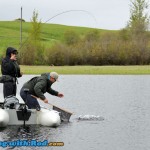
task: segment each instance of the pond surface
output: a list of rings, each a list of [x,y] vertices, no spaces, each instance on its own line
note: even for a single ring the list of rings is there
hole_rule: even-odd
[[[63,108],[68,110],[74,112],[74,114],[71,118],[69,123],[63,123],[57,128],[51,128],[40,126],[30,126],[30,133],[23,133],[19,130],[19,126],[11,126],[0,130],[0,141],[23,139],[35,139],[39,141],[47,140],[50,142],[64,142],[64,146],[60,147],[21,147],[21,149],[52,149],[75,150],[79,149],[84,150],[150,150],[150,81],[150,75],[141,75],[136,76],[132,75],[63,75],[59,77],[59,82],[57,82],[51,87],[65,94],[64,98],[60,98],[47,94],[46,95],[49,100],[49,102]],[[25,75],[19,79],[18,90],[19,94],[20,89],[24,82],[25,82],[34,75]],[[46,107],[50,107],[46,104],[40,101],[40,104]],[[2,92],[2,83],[0,86],[0,92]],[[15,150],[20,149],[20,147],[14,147]]]

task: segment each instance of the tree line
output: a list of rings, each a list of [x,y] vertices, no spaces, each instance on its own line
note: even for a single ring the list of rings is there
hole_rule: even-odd
[[[29,35],[29,39],[27,43],[21,49],[20,54],[21,56],[19,60],[21,64],[30,65],[74,65],[143,65],[150,64],[150,44],[149,21],[149,17],[146,11],[148,7],[148,3],[144,0],[131,0],[130,11],[130,18],[127,23],[126,27],[118,32],[108,32],[104,34],[101,34],[98,29],[94,29],[90,31],[86,34],[82,36],[78,34],[73,30],[69,30],[64,33],[64,41],[56,42],[53,46],[47,47],[44,46],[41,41],[41,30],[42,28],[41,21],[38,21],[38,13],[34,11],[32,18],[32,29]]]

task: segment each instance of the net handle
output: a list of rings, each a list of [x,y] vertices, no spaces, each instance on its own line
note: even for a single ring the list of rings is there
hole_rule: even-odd
[[[71,114],[72,116],[73,113],[65,109],[59,107],[50,103],[46,103],[46,104],[56,107],[61,110]],[[43,100],[33,95],[30,95],[33,97],[42,101],[43,101]]]

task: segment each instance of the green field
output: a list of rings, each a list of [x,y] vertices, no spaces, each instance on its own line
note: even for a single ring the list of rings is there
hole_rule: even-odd
[[[64,40],[64,33],[69,30],[72,30],[76,32],[81,37],[91,30],[93,30],[93,28],[79,27],[69,26],[54,24],[48,24],[42,23],[41,40],[45,47],[46,46],[51,46],[55,41],[59,41],[63,42]],[[18,21],[0,21],[0,55],[3,54],[7,47],[10,46],[14,47],[18,49],[19,49],[20,45],[20,22]],[[23,41],[22,44],[25,45],[28,38],[29,32],[31,31],[31,27],[32,27],[30,22],[22,22],[22,37]],[[110,32],[108,33],[115,32],[117,31],[106,30],[103,30],[99,29],[100,34],[102,35],[105,33]]]
[[[59,73],[60,74],[80,74],[85,75],[83,74],[92,75],[126,75],[146,75],[150,74],[150,66],[146,65],[147,66],[22,66],[21,64],[21,71],[25,74],[42,74],[40,73],[55,71]]]

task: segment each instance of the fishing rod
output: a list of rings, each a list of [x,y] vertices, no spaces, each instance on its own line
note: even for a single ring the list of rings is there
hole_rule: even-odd
[[[91,16],[96,24],[97,24],[97,21],[94,15],[88,11],[84,10],[66,10],[68,11],[64,11],[55,15],[47,20],[45,23],[49,22],[51,20],[56,17],[66,13],[79,11],[80,12],[84,12]]]
[[[94,15],[90,12],[85,10],[66,10],[68,11],[64,11],[53,16],[47,20],[42,24],[44,24],[50,21],[58,16],[59,16],[66,13],[73,12],[82,12],[86,13],[93,18],[94,21],[96,25],[98,24],[96,19]],[[25,47],[26,42],[30,39],[28,36],[27,38],[19,48],[20,50],[24,45]],[[96,26],[95,27],[96,29]],[[38,29],[38,28],[37,27],[37,29]],[[36,31],[35,32],[36,34]],[[33,33],[34,33],[34,32],[33,31]]]

